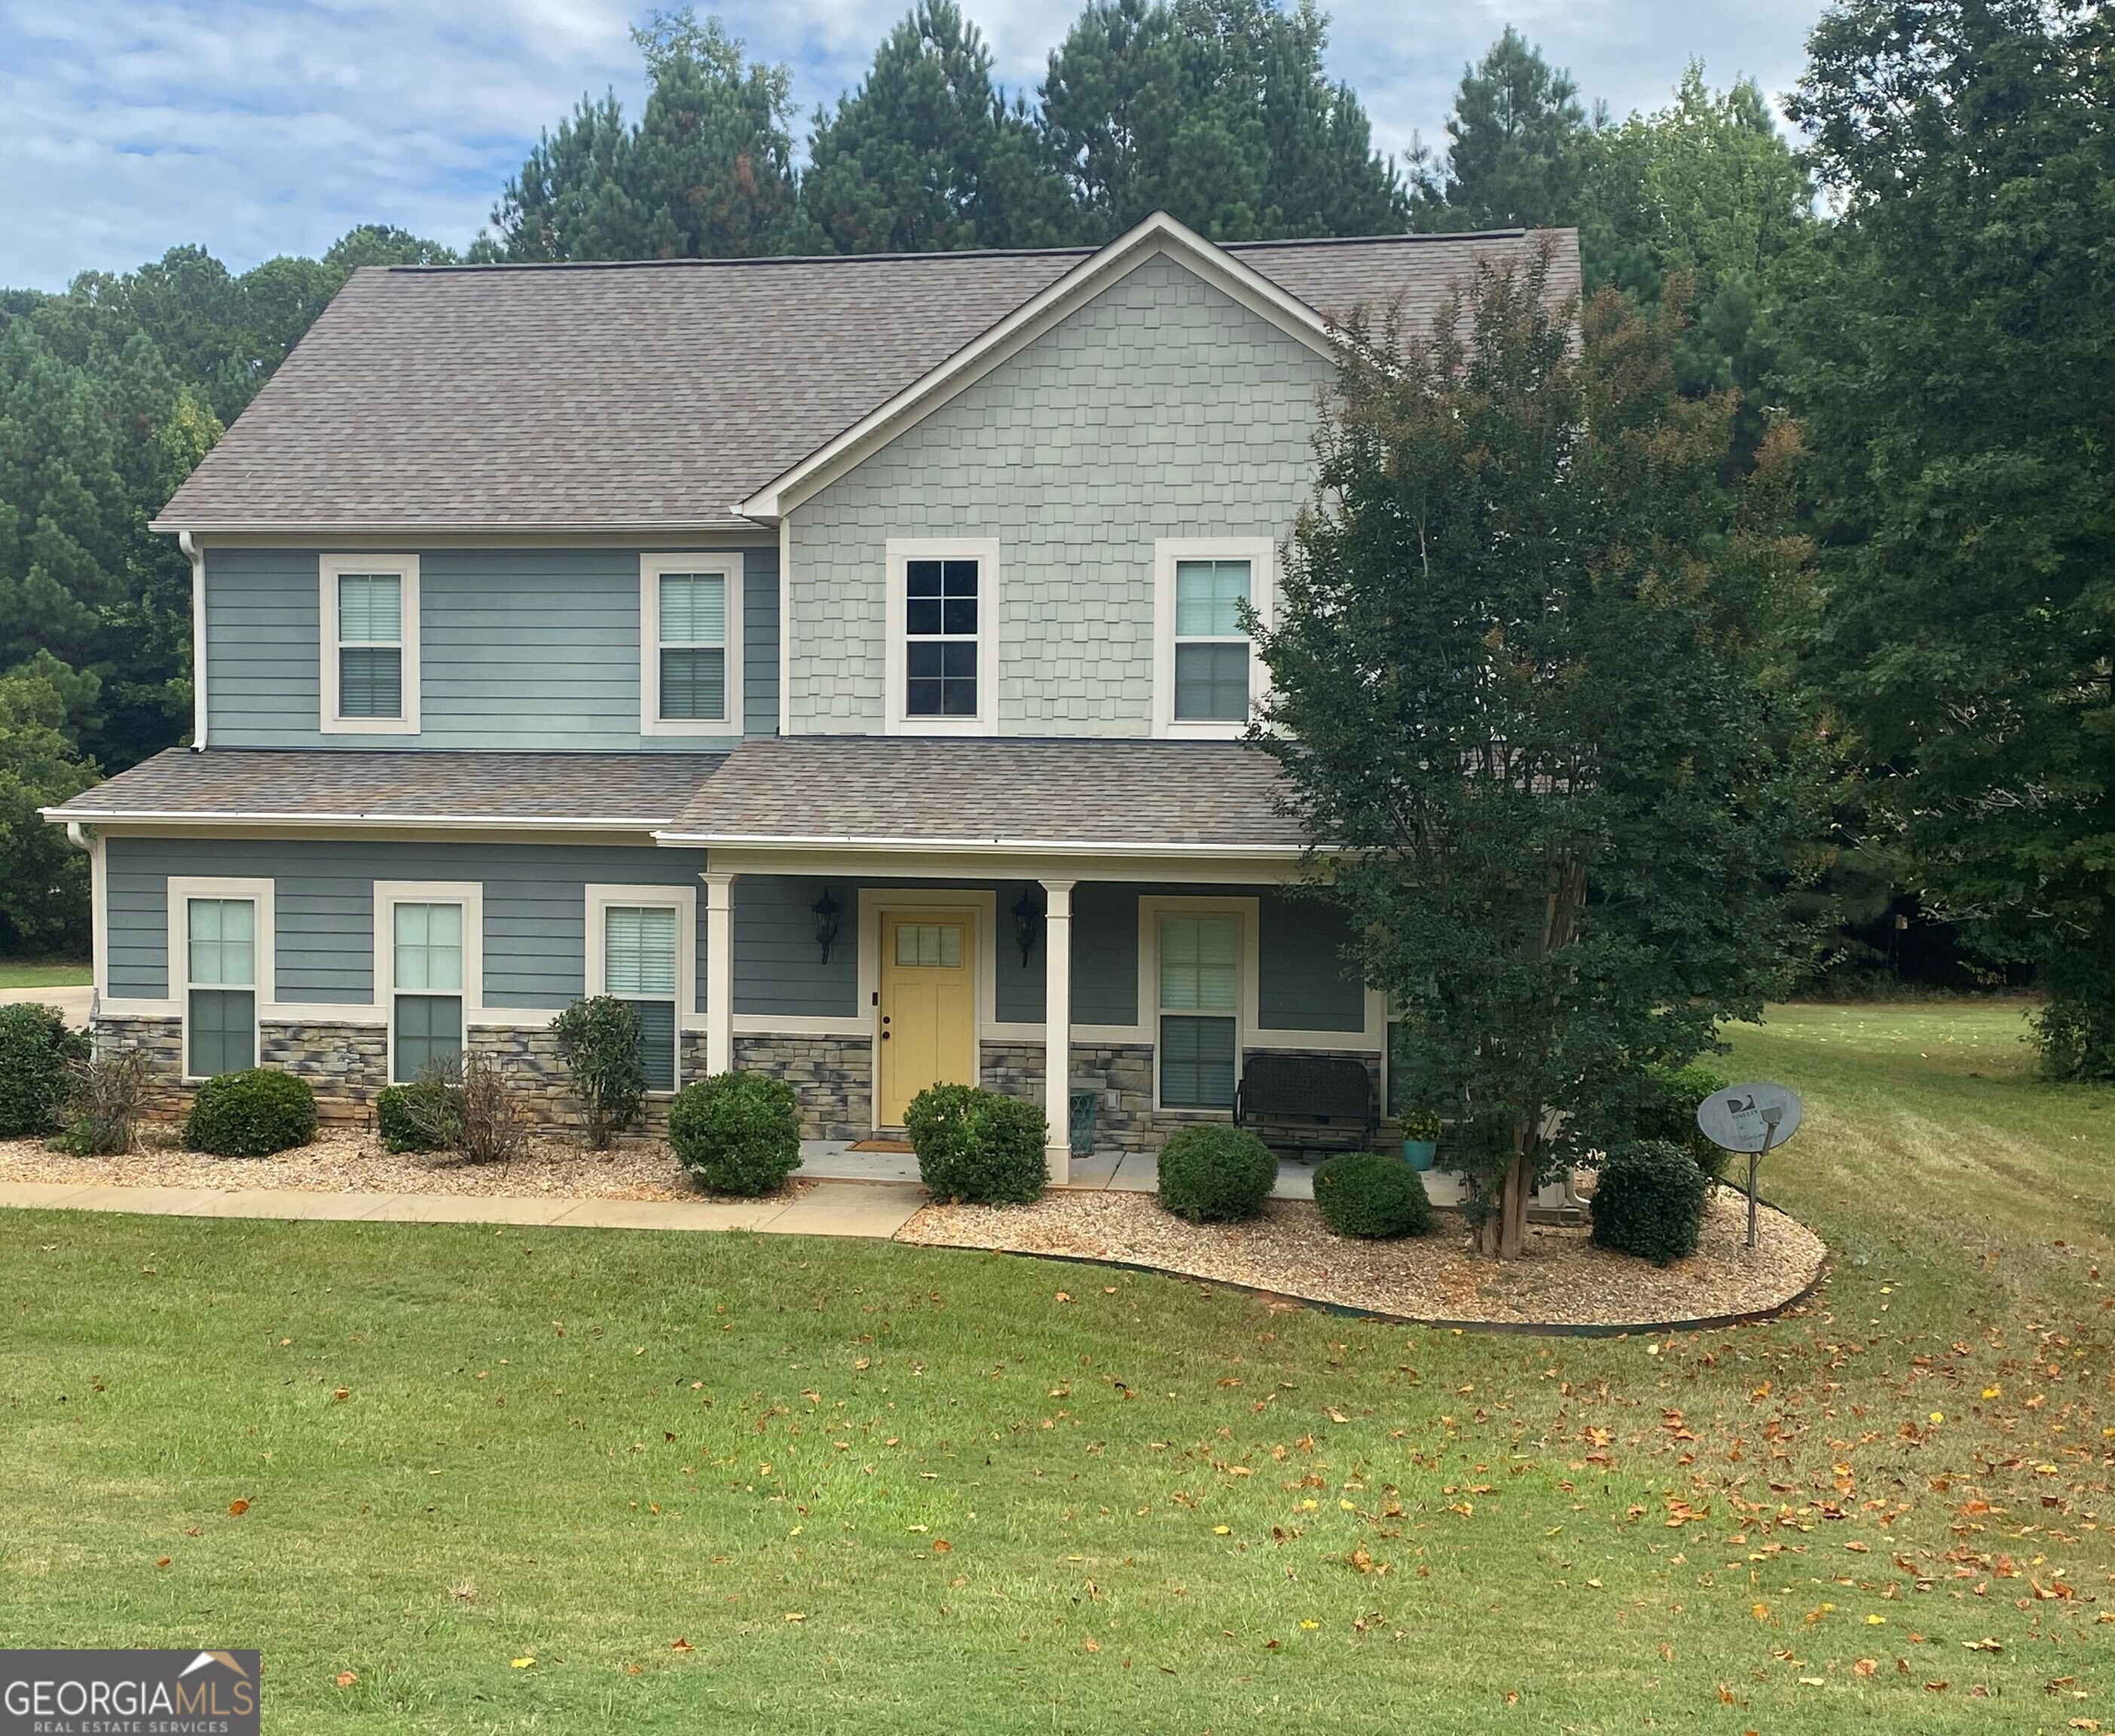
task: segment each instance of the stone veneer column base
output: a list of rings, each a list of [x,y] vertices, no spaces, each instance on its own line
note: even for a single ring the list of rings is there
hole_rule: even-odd
[[[782,1078],[793,1088],[799,1105],[803,1138],[854,1141],[869,1137],[873,1132],[872,1045],[866,1036],[736,1035],[732,1040],[734,1068]]]

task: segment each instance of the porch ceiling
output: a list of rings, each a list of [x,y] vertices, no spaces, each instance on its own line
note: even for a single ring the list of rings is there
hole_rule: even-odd
[[[808,735],[746,741],[695,794],[680,818],[656,835],[663,842],[748,849],[990,852],[1035,854],[1298,857],[1305,842],[1296,823],[1280,809],[1282,784],[1274,760],[1242,742],[1067,739],[962,739]]]

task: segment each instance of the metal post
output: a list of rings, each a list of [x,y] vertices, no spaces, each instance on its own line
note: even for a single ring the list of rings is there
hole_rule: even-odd
[[[1764,1112],[1765,1136],[1764,1145],[1759,1152],[1750,1154],[1747,1192],[1747,1219],[1746,1247],[1751,1251],[1758,1246],[1757,1173],[1761,1159],[1767,1155],[1782,1118],[1774,1109]]]

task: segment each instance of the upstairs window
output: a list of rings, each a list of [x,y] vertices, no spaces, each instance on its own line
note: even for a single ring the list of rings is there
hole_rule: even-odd
[[[414,733],[418,729],[418,577],[415,558],[360,556],[325,558],[319,610],[323,629],[321,727],[324,733]]]
[[[693,556],[647,556],[641,565],[641,726],[643,733],[731,733],[740,730],[741,677],[739,624],[740,562]]]
[[[1246,723],[1249,714],[1250,645],[1241,624],[1241,610],[1250,602],[1251,569],[1246,560],[1202,560],[1177,562],[1174,662],[1174,720],[1185,723],[1217,722]]]
[[[1154,730],[1158,736],[1236,738],[1246,729],[1261,693],[1261,669],[1243,620],[1247,611],[1268,627],[1272,599],[1274,549],[1269,541],[1259,539],[1165,539],[1156,545]]]
[[[906,563],[906,714],[910,717],[974,719],[978,712],[979,563],[974,560],[915,560]]]
[[[979,734],[997,732],[997,544],[989,541],[955,540],[890,543],[888,635],[888,728],[897,733]]]

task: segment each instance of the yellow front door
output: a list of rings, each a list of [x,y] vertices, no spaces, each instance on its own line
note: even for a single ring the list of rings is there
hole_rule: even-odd
[[[917,1093],[934,1083],[977,1083],[975,979],[976,948],[974,912],[937,910],[884,913],[881,943],[879,1123],[901,1127],[908,1104]]]

